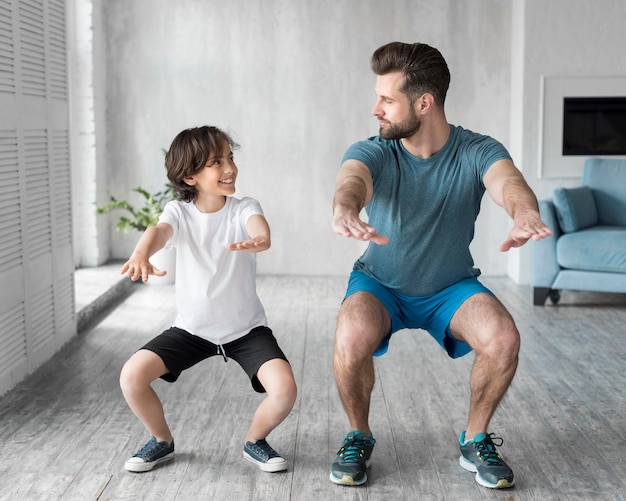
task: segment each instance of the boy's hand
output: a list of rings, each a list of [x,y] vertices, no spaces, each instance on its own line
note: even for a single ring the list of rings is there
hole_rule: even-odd
[[[233,251],[237,251],[239,250],[251,252],[258,252],[263,251],[269,248],[270,244],[269,240],[265,237],[260,236],[260,237],[251,238],[251,239],[226,245],[226,249]]]
[[[164,270],[160,270],[151,264],[146,256],[142,255],[133,255],[123,266],[120,272],[123,275],[130,277],[132,281],[137,281],[141,276],[142,282],[147,282],[149,275],[152,275],[160,277],[165,276],[167,272]]]

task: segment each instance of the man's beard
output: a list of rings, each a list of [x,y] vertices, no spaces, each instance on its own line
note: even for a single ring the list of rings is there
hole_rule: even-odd
[[[421,126],[421,121],[413,109],[411,107],[411,113],[408,118],[401,122],[393,124],[389,123],[389,126],[379,128],[379,134],[383,139],[392,140],[406,138],[411,136],[418,132]]]

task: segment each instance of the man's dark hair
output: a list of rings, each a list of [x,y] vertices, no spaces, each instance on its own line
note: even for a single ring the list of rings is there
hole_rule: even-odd
[[[165,157],[165,164],[168,179],[174,187],[179,199],[189,203],[197,198],[197,191],[195,187],[187,184],[183,179],[201,171],[206,165],[211,156],[221,157],[227,144],[233,150],[239,147],[230,136],[215,126],[203,126],[184,130],[175,137]]]
[[[427,92],[433,95],[437,105],[443,108],[450,81],[450,73],[446,61],[437,49],[422,43],[409,44],[400,42],[392,42],[379,48],[372,54],[371,67],[375,74],[382,75],[397,71],[403,72],[405,76],[404,84],[400,90],[407,95],[411,103]]]

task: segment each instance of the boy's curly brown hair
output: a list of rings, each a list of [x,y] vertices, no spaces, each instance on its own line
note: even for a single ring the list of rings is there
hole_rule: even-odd
[[[197,197],[197,191],[195,187],[187,184],[184,179],[201,171],[206,165],[211,156],[222,156],[224,148],[228,145],[233,150],[239,148],[238,144],[225,132],[214,126],[202,126],[184,130],[175,137],[165,157],[165,165],[167,172],[167,176],[174,188],[179,199],[186,202],[194,201]]]

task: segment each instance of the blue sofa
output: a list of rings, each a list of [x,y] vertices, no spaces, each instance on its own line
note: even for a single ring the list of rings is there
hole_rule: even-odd
[[[590,158],[585,162],[581,186],[574,188],[556,188],[552,200],[540,200],[539,205],[542,219],[555,233],[550,237],[531,244],[531,284],[533,288],[533,301],[535,305],[544,305],[548,297],[554,305],[559,301],[561,290],[571,290],[626,293],[626,160],[598,158]]]

